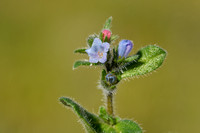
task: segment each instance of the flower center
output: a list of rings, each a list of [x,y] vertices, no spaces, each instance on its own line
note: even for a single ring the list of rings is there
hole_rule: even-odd
[[[98,52],[98,55],[101,59],[103,57],[103,53],[102,52]]]

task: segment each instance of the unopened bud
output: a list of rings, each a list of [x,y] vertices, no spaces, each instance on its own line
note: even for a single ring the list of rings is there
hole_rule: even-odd
[[[133,43],[129,40],[123,40],[121,41],[120,42],[118,48],[118,54],[119,58],[125,57],[126,58],[132,49],[133,47]]]
[[[102,31],[103,35],[103,42],[107,36],[107,38],[109,41],[111,36],[111,31],[106,29]]]

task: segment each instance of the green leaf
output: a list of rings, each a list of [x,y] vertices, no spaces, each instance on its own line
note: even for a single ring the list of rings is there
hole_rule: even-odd
[[[125,57],[123,57],[119,59],[118,58],[117,63],[125,62],[123,61],[125,61]]]
[[[103,41],[104,42],[109,42],[107,35]]]
[[[87,66],[100,65],[97,63],[91,63],[88,61],[76,61],[74,64],[73,68],[75,69],[76,68],[80,66]]]
[[[66,106],[72,108],[73,110],[81,120],[81,121],[83,124],[86,130],[90,133],[102,133],[102,132],[107,130],[108,131],[112,131],[113,133],[114,129],[113,129],[107,124],[102,121],[104,120],[102,120],[97,116],[89,112],[85,109],[82,107],[77,103],[69,98],[65,97],[61,97],[60,99],[60,103],[61,102]]]
[[[101,107],[100,109],[100,113],[99,117],[96,115],[89,112],[81,106],[76,102],[69,98],[66,97],[62,97],[58,100],[66,106],[71,108],[74,112],[81,120],[85,128],[88,133],[142,133],[142,131],[138,124],[130,120],[121,120],[118,116],[117,118],[113,118],[113,117],[108,115],[105,109],[106,108]],[[110,121],[109,123],[107,122]]]
[[[112,35],[110,39],[111,42],[116,40],[120,37],[117,35]]]
[[[118,56],[118,49],[119,48],[115,47],[113,49],[113,61],[116,62],[117,62]]]
[[[136,61],[138,59],[139,55],[134,55],[127,57],[128,58],[123,57],[117,60],[117,63],[125,63],[123,64],[128,63],[130,64],[132,61]]]
[[[133,77],[133,76],[142,75],[146,74],[153,71],[161,66],[166,56],[166,51],[161,48],[157,46],[151,45],[145,47],[141,49],[140,49],[136,55],[138,55],[139,56],[137,60],[138,61],[133,61],[128,63],[124,66],[123,73],[121,75],[122,78]]]
[[[95,38],[97,38],[97,35],[95,34],[91,35],[90,35],[87,40],[88,45],[90,46],[88,47],[91,47]]]
[[[107,74],[105,69],[103,69],[102,72],[102,76],[101,80],[105,80],[106,74]]]
[[[130,56],[126,58],[125,58],[124,62],[127,62],[125,63],[134,61],[137,59],[138,59],[139,55],[134,55]]]
[[[99,117],[103,119],[104,121],[105,122],[111,125],[115,125],[117,121],[113,116],[109,115],[104,107],[100,107],[99,113]]]
[[[100,32],[99,37],[99,38],[103,43],[103,34],[104,33]]]
[[[116,128],[117,133],[143,133],[142,129],[140,128],[138,124],[130,120],[122,120],[115,125],[115,130]]]
[[[78,49],[73,52],[76,53],[86,54],[88,52],[84,51],[87,49]]]
[[[109,17],[106,21],[104,27],[104,29],[108,29],[108,31],[111,27],[112,17]]]

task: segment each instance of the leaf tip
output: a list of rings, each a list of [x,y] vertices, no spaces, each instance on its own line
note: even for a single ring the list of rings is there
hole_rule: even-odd
[[[71,106],[66,102],[70,99],[65,97],[61,97],[60,96],[59,101],[66,106]]]

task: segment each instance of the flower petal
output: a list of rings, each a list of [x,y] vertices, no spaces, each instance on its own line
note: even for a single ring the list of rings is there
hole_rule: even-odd
[[[98,58],[94,58],[90,56],[89,61],[91,63],[97,63],[98,62]]]
[[[124,54],[124,58],[125,56],[126,58],[131,51],[133,47],[133,44],[127,44],[126,46],[126,50]]]
[[[110,44],[106,42],[102,44],[104,47],[104,51],[102,52],[108,52],[109,48],[110,48]]]
[[[102,43],[102,42],[99,38],[95,38],[93,42],[92,46],[95,45],[101,45]]]
[[[84,50],[89,54],[90,52],[91,54],[91,49],[92,48]]]
[[[99,55],[97,54],[98,50],[96,51],[91,48],[89,49],[87,49],[86,52],[87,52],[89,56],[94,56],[92,57],[96,56],[95,57]]]
[[[93,63],[97,63],[98,61],[102,63],[105,63],[107,60],[107,53],[109,49],[110,45],[110,44],[106,42],[105,43],[101,43],[103,42],[98,38],[95,38],[93,42],[92,47],[86,50],[87,54],[88,52],[89,58],[90,56],[89,62]]]
[[[118,48],[118,55],[119,57],[123,57],[126,49],[126,46],[124,44],[123,46],[121,42],[120,41]]]
[[[99,62],[104,63],[107,61],[107,53],[103,53],[103,57],[99,59]]]

